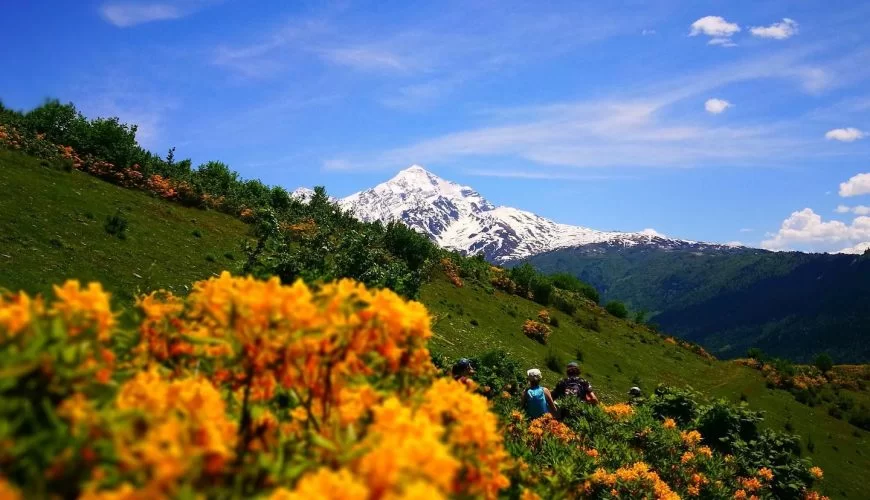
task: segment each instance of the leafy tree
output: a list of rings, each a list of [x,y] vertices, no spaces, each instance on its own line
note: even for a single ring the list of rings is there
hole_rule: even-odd
[[[628,314],[628,311],[626,307],[622,302],[613,300],[607,303],[605,307],[608,313],[618,318],[623,319],[627,318]]]
[[[531,289],[531,283],[538,273],[529,263],[524,263],[515,267],[510,270],[510,278],[517,286],[518,291],[520,295],[528,294]]]
[[[824,373],[829,372],[833,367],[833,361],[831,357],[828,353],[820,353],[815,359],[814,363],[817,368]]]
[[[554,289],[552,282],[548,277],[538,275],[533,278],[530,284],[533,299],[537,302],[543,305],[548,305]]]

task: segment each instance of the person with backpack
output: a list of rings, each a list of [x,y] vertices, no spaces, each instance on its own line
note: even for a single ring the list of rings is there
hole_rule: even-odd
[[[580,377],[580,368],[578,362],[572,362],[567,365],[566,372],[567,377],[558,382],[553,392],[553,398],[556,400],[567,397],[577,397],[582,401],[589,404],[598,404],[598,400],[589,382]]]
[[[452,366],[451,372],[453,379],[463,383],[464,384],[469,385],[473,383],[471,377],[475,372],[471,362],[468,358],[461,358]]]
[[[539,386],[542,378],[540,369],[534,368],[527,370],[527,378],[530,386],[522,392],[521,399],[522,405],[526,413],[530,419],[536,419],[550,412],[555,416],[557,412],[557,408],[549,390],[545,387]]]

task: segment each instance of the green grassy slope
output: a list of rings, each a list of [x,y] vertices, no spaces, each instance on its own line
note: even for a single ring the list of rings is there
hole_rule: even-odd
[[[236,269],[240,261],[227,259],[226,252],[241,260],[239,248],[248,228],[236,219],[219,213],[189,209],[109,184],[77,172],[68,173],[40,166],[37,160],[0,151],[0,263],[0,287],[39,293],[66,278],[101,281],[115,296],[115,307],[128,304],[134,292],[164,287],[182,292],[189,283],[225,269]],[[441,278],[424,286],[421,298],[434,315],[434,348],[454,357],[477,354],[500,346],[530,366],[538,366],[546,372],[545,382],[552,385],[558,376],[544,366],[544,358],[551,350],[565,361],[574,358],[578,349],[583,353],[584,369],[605,401],[620,401],[636,377],[647,390],[660,382],[680,386],[690,385],[706,394],[737,400],[743,392],[753,408],[768,411],[767,424],[781,429],[788,422],[805,438],[811,436],[817,447],[810,457],[826,471],[825,492],[834,497],[866,498],[863,479],[870,470],[867,454],[867,433],[828,416],[824,411],[800,405],[787,392],[768,390],[758,372],[731,363],[707,361],[686,350],[663,342],[659,336],[626,322],[611,317],[590,306],[578,313],[587,324],[598,314],[601,333],[585,329],[560,312],[550,309],[560,322],[546,347],[527,339],[520,330],[524,319],[535,317],[541,307],[529,301],[499,292],[492,294],[470,284],[458,289]],[[128,238],[122,241],[105,233],[103,222],[119,208],[129,221]]]
[[[826,471],[824,491],[832,497],[866,498],[868,489],[864,479],[870,471],[869,434],[830,416],[822,409],[808,407],[799,403],[785,391],[768,389],[758,371],[729,362],[707,360],[681,347],[667,343],[659,336],[643,328],[612,317],[591,306],[579,312],[582,321],[598,314],[601,333],[587,329],[571,318],[550,308],[551,315],[559,320],[560,326],[554,328],[547,347],[525,337],[521,329],[524,320],[536,317],[541,305],[497,291],[490,296],[483,288],[471,285],[458,289],[445,280],[436,280],[423,288],[422,300],[434,315],[434,349],[453,357],[476,355],[493,348],[501,348],[528,365],[542,368],[545,385],[553,386],[560,376],[546,367],[545,359],[551,352],[566,362],[574,358],[578,349],[582,351],[584,376],[588,377],[600,398],[606,401],[625,401],[627,389],[639,378],[642,387],[649,391],[661,382],[682,387],[688,385],[708,396],[725,398],[736,403],[744,393],[751,408],[766,411],[766,425],[782,430],[788,424],[801,436],[805,454]],[[806,450],[808,437],[815,443],[815,451],[811,453]]]
[[[22,289],[32,292],[48,292],[52,284],[71,278],[101,281],[121,303],[129,302],[136,290],[146,291],[161,288],[182,291],[194,281],[236,266],[242,257],[240,247],[248,228],[238,220],[220,213],[187,208],[159,200],[140,192],[123,189],[77,171],[67,172],[42,166],[37,159],[0,150],[0,235],[0,286],[15,290]],[[111,236],[104,229],[105,218],[115,214],[118,209],[129,222],[126,241]]]

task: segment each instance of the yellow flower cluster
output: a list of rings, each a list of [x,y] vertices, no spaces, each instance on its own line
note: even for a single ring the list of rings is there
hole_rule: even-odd
[[[43,308],[41,300],[33,300],[26,294],[21,292],[17,294],[0,295],[0,335],[11,337],[15,336],[24,330],[31,322],[33,314],[39,314]]]
[[[68,335],[74,336],[87,329],[94,328],[100,340],[108,340],[111,330],[115,325],[115,318],[110,306],[110,295],[104,291],[101,284],[93,282],[83,289],[77,280],[69,280],[62,286],[54,286],[54,292],[57,299],[52,305],[52,311],[65,319]]]
[[[122,385],[115,399],[115,406],[119,413],[119,420],[133,422],[130,426],[117,425],[114,437],[115,447],[122,469],[136,471],[147,478],[144,490],[157,497],[171,494],[179,480],[189,475],[196,468],[206,475],[218,475],[233,457],[237,438],[237,427],[235,422],[229,420],[225,403],[220,393],[208,380],[201,378],[187,378],[170,381],[161,375],[156,368],[140,372]]]
[[[691,448],[699,444],[702,439],[702,435],[696,430],[689,431],[681,431],[681,439],[685,445]]]
[[[575,440],[578,436],[566,425],[553,418],[551,414],[547,413],[531,422],[528,429],[528,432],[532,446],[537,447],[541,442],[544,436],[552,436],[565,443]]]
[[[619,403],[612,405],[602,405],[603,410],[610,416],[616,420],[626,420],[634,414],[634,410],[632,406],[625,403]]]
[[[621,467],[611,474],[602,468],[597,469],[590,477],[585,486],[586,492],[590,494],[596,486],[611,488],[611,495],[616,496],[625,495],[631,498],[654,498],[658,500],[679,500],[679,495],[674,492],[667,483],[662,480],[657,472],[650,470],[649,466],[643,462],[638,462],[630,466]]]

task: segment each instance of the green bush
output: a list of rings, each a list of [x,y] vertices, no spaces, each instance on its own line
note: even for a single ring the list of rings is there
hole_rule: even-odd
[[[126,239],[126,232],[129,224],[127,219],[123,216],[119,210],[115,215],[107,216],[104,226],[105,231],[109,234],[123,240]]]
[[[814,364],[822,373],[826,373],[830,371],[833,367],[833,361],[830,355],[826,353],[820,353],[815,359]]]
[[[524,387],[525,379],[522,368],[518,361],[502,350],[493,350],[476,357],[470,358],[475,371],[473,379],[480,387],[488,387],[492,389],[486,396],[495,397],[499,391],[504,391],[515,395]]]
[[[613,300],[607,303],[605,307],[606,311],[613,316],[621,319],[625,319],[628,315],[628,311],[626,307],[622,302]]]
[[[565,363],[562,358],[557,352],[551,350],[545,355],[544,360],[545,366],[551,370],[557,373],[561,373],[564,369]]]

